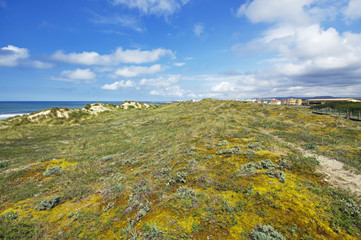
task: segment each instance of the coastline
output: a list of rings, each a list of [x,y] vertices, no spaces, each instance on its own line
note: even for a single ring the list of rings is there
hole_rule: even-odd
[[[106,104],[107,103],[112,103],[118,105],[125,101],[0,101],[0,120],[5,120],[12,117],[19,116],[49,109],[56,107],[61,108],[80,109],[84,107],[85,105],[95,103],[97,102]],[[144,103],[151,103],[157,105],[168,104],[172,102],[145,101],[141,101]]]
[[[30,114],[28,113],[17,113],[15,114],[0,114],[0,120],[4,120],[12,117],[25,115],[26,114]]]

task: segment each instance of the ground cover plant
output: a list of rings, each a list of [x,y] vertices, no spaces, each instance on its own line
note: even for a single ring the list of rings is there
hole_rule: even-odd
[[[312,114],[310,109],[301,109],[285,106],[267,106],[235,101],[223,101],[207,99],[198,102],[183,102],[146,109],[120,109],[113,106],[114,110],[72,119],[47,118],[34,122],[11,120],[0,121],[0,239],[357,239],[361,238],[361,223],[360,197],[351,192],[333,187],[323,180],[325,176],[314,170],[320,165],[316,158],[304,156],[298,149],[277,140],[277,138],[316,153],[334,157],[345,163],[348,168],[356,172],[361,171],[361,128],[359,123],[331,117]]]

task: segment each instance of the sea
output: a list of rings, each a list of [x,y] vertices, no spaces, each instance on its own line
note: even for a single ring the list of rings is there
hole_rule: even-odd
[[[66,107],[71,109],[82,108],[87,104],[98,102],[96,101],[0,101],[0,120],[6,119],[14,116],[28,114],[34,112],[52,108],[55,107],[61,107],[65,108]],[[112,103],[118,105],[124,101],[97,101],[100,103]],[[147,103],[152,103],[160,105],[162,104],[166,104],[166,102],[161,102],[141,101]]]

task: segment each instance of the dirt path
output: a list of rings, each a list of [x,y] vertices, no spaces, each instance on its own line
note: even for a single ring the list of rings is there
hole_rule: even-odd
[[[26,165],[18,167],[19,168],[8,169],[2,172],[0,172],[0,175],[6,174],[8,173],[15,172],[29,168],[36,165],[40,164],[42,162],[37,162],[33,163]]]
[[[345,163],[326,157],[327,156],[318,155],[295,145],[284,140],[278,137],[271,134],[273,132],[261,129],[261,133],[262,132],[271,136],[276,140],[283,143],[288,145],[296,149],[301,152],[304,156],[309,157],[315,157],[320,163],[320,167],[318,167],[317,171],[322,173],[326,175],[325,181],[329,182],[332,185],[345,189],[350,189],[354,193],[361,194],[361,176],[346,170],[343,167]]]

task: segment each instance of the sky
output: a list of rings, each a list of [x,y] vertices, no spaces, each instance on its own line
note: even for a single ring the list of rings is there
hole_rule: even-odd
[[[121,101],[125,100],[152,101],[184,100],[209,98],[226,99],[236,99],[278,97],[303,97],[326,96],[361,97],[361,0],[75,0],[0,0],[0,101]]]

